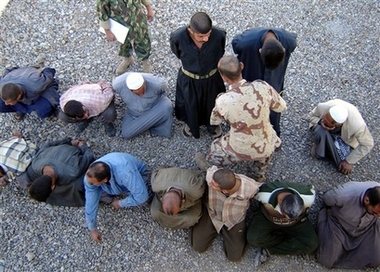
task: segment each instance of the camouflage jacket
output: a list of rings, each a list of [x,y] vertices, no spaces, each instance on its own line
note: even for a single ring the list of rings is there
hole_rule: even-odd
[[[151,5],[151,0],[96,0],[97,10],[97,14],[99,19],[99,23],[102,28],[106,29],[110,29],[109,21],[107,21],[111,18],[123,25],[127,26],[131,25],[130,21],[139,21],[139,18],[142,18],[142,16],[146,16],[144,12],[143,5],[146,6]]]
[[[269,120],[270,110],[281,112],[286,109],[286,103],[276,91],[275,89],[264,81],[258,80],[250,83],[245,80],[241,80],[240,82],[230,85],[228,91],[218,96],[216,100],[214,108],[211,115],[210,122],[213,125],[218,125],[225,120],[230,126],[229,137],[223,137],[220,141],[229,141],[222,146],[227,146],[233,153],[248,155],[255,159],[265,158],[271,155],[275,149],[280,145],[281,141],[274,130]]]

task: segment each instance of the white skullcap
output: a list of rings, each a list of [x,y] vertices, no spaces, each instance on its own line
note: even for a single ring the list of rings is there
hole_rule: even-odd
[[[335,105],[337,106],[334,106],[329,109],[329,113],[336,123],[343,124],[346,120],[348,116],[348,111],[346,107],[339,105]]]
[[[144,80],[141,74],[139,73],[132,73],[127,76],[126,83],[127,87],[131,90],[136,90],[140,88],[143,85],[144,81]]]

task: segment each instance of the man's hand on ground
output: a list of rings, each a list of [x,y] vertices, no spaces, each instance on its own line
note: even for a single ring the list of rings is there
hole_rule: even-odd
[[[78,145],[78,147],[80,147],[86,144],[86,140],[79,140]]]
[[[346,161],[342,161],[339,166],[339,171],[345,175],[348,175],[352,173],[353,165],[349,163],[345,160]]]
[[[78,146],[79,142],[79,140],[77,139],[75,139],[71,141],[71,145],[74,146]]]
[[[120,200],[115,200],[112,202],[112,206],[116,209],[120,209],[121,207],[119,201]]]
[[[96,242],[97,242],[101,243],[102,241],[102,237],[101,233],[98,230],[94,229],[96,230],[91,230],[90,233],[90,235],[93,241],[94,240]]]

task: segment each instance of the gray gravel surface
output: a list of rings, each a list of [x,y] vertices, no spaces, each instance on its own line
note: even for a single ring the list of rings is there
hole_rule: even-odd
[[[171,31],[187,23],[191,15],[197,11],[205,11],[210,14],[215,24],[226,29],[228,39],[227,54],[233,53],[230,44],[233,36],[248,28],[258,26],[283,27],[298,34],[298,45],[289,64],[284,97],[290,109],[282,116],[283,144],[281,150],[276,152],[267,180],[280,180],[314,184],[320,193],[334,186],[350,181],[380,180],[379,170],[380,160],[379,140],[380,130],[376,123],[380,116],[380,85],[379,34],[380,2],[376,0],[340,0],[234,1],[154,0],[156,18],[150,25],[153,50],[151,59],[156,73],[167,77],[171,90],[169,96],[174,105],[176,73],[180,63],[170,51],[168,38]],[[222,241],[219,237],[207,252],[199,255],[190,247],[187,230],[164,229],[152,221],[147,206],[116,211],[110,206],[101,206],[97,221],[105,239],[102,244],[93,243],[86,228],[83,208],[54,207],[30,200],[25,191],[13,184],[0,189],[0,271],[233,271],[319,271],[326,270],[311,256],[273,256],[262,266],[254,268],[255,248],[249,247],[243,259],[236,263],[228,262],[222,250]],[[120,59],[117,55],[118,44],[109,42],[99,33],[95,11],[95,0],[11,0],[0,20],[0,68],[30,65],[45,61],[45,66],[55,67],[60,83],[60,93],[79,81],[97,81],[102,79],[111,82]],[[212,139],[203,128],[200,140],[182,138],[180,122],[175,121],[172,139],[152,138],[148,132],[128,141],[120,137],[121,120],[124,112],[123,102],[117,97],[118,118],[116,124],[120,131],[114,139],[107,136],[102,125],[93,123],[80,135],[76,135],[74,125],[65,125],[54,117],[43,121],[32,114],[20,122],[14,121],[11,114],[0,114],[2,139],[9,137],[14,130],[20,130],[36,143],[70,136],[87,139],[97,157],[112,151],[121,151],[130,153],[147,163],[152,170],[164,165],[196,168],[193,158],[194,153],[198,151],[205,153]],[[340,174],[327,162],[317,161],[309,156],[311,142],[304,116],[318,103],[333,98],[344,99],[356,105],[363,115],[375,140],[375,148],[354,169],[354,173],[348,177]],[[235,171],[250,175],[249,165],[243,163],[232,167]],[[314,224],[320,201],[319,197],[310,217]],[[130,70],[141,71],[141,65],[137,62]]]

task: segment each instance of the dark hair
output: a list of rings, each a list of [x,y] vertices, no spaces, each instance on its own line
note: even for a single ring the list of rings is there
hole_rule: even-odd
[[[65,105],[63,110],[66,115],[72,118],[83,118],[85,111],[84,111],[82,103],[78,101],[74,100],[69,100]]]
[[[16,101],[18,96],[23,93],[22,89],[19,85],[11,83],[7,83],[3,85],[1,89],[1,97],[4,101],[7,100]]]
[[[213,180],[219,185],[220,189],[225,190],[229,190],[231,189],[235,186],[236,182],[236,178],[234,172],[233,172],[229,169],[220,169],[216,171],[215,171],[213,175]]]
[[[190,22],[190,28],[194,31],[198,33],[205,34],[209,32],[212,28],[212,21],[210,17],[204,12],[197,12],[191,17]]]
[[[285,54],[285,50],[281,43],[276,39],[269,39],[264,42],[264,43],[261,49],[260,57],[266,68],[273,70],[277,68],[279,66],[283,59]]]
[[[218,69],[221,75],[225,76],[230,79],[234,80],[240,77],[241,73],[241,68],[239,60],[234,56],[224,56],[219,60],[218,65]]]
[[[31,197],[36,200],[41,202],[45,202],[52,192],[52,179],[50,176],[46,175],[42,175],[42,176],[36,179],[30,186],[28,190]]]
[[[284,197],[280,206],[283,213],[284,213],[291,219],[295,219],[300,216],[303,210],[304,206],[304,202],[302,198],[297,194],[296,193],[292,193],[292,194],[287,195]]]
[[[371,188],[367,189],[367,190],[365,194],[368,198],[369,199],[369,203],[371,206],[375,206],[379,204],[380,204],[380,186],[378,186]]]
[[[99,162],[95,162],[90,165],[86,173],[86,175],[90,178],[94,178],[99,182],[105,179],[110,180],[111,175],[109,166],[106,164],[102,162],[98,161]]]

